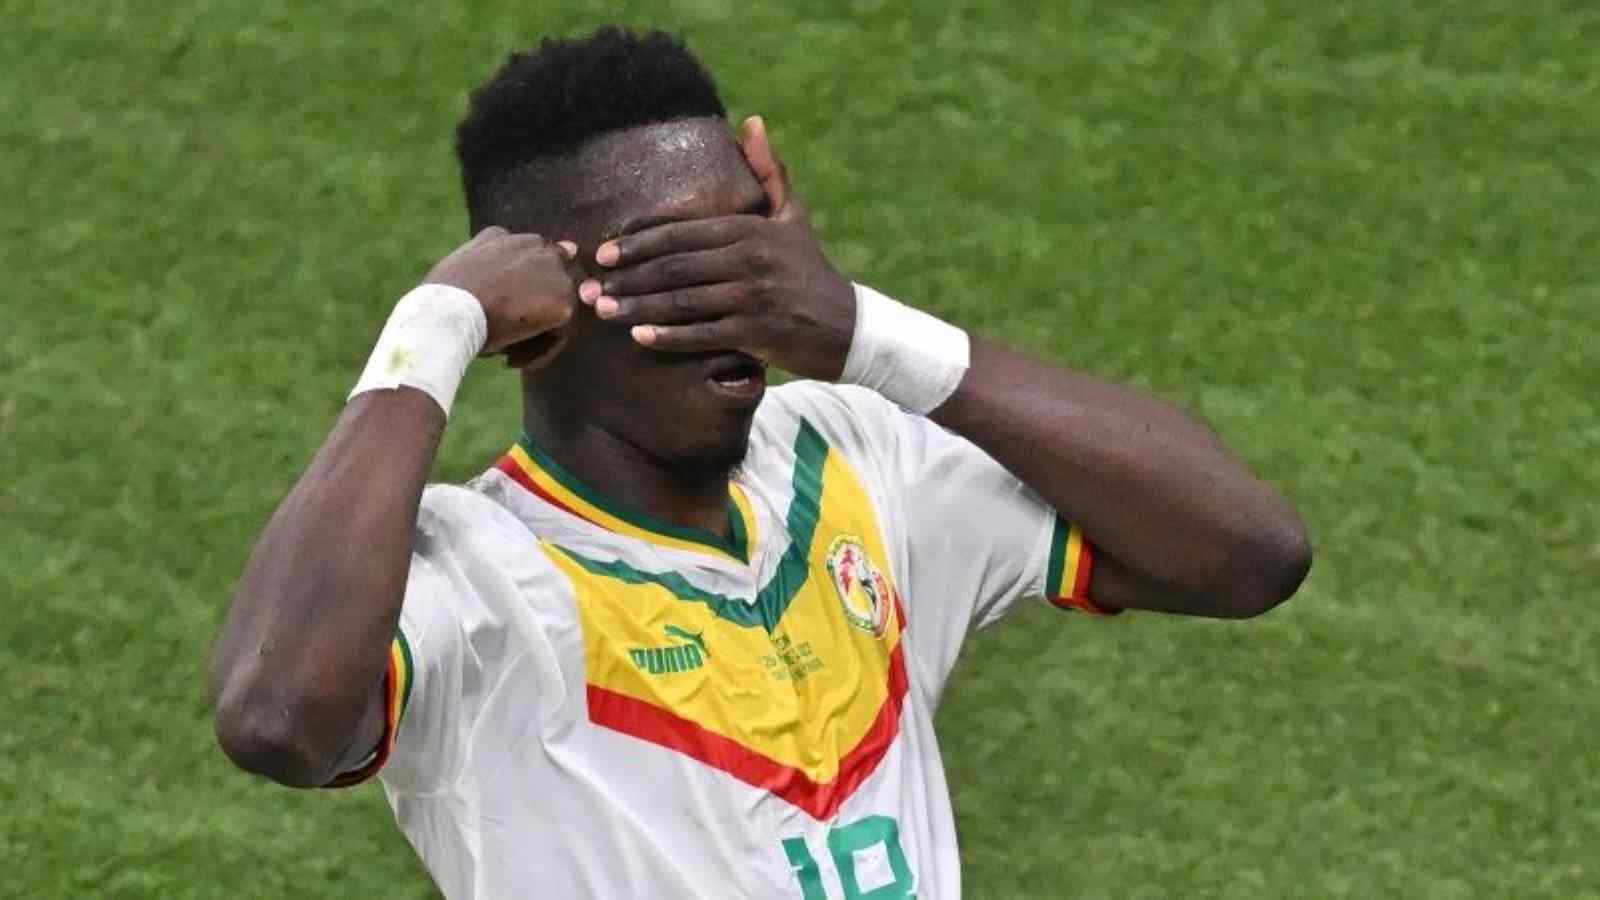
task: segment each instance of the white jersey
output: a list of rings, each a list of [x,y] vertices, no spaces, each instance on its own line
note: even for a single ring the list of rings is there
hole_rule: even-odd
[[[968,442],[864,389],[802,382],[771,389],[755,416],[747,459],[729,487],[730,540],[632,513],[581,484],[525,439],[468,487],[432,486],[423,495],[407,592],[388,677],[389,728],[377,759],[348,783],[378,770],[399,824],[444,893],[451,898],[956,898],[961,890],[956,830],[934,728],[935,707],[966,635],[1028,599],[1086,608],[1091,551],[1078,532],[996,462]]]

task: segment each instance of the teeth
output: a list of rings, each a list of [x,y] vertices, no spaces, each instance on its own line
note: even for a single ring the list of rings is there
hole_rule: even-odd
[[[737,390],[753,386],[759,380],[763,377],[764,371],[762,367],[750,364],[742,364],[723,368],[720,372],[710,375],[709,379],[720,386],[730,389]]]

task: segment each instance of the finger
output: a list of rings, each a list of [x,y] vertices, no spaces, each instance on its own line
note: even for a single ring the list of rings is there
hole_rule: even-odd
[[[505,349],[506,367],[532,371],[541,369],[563,349],[571,335],[571,328],[563,327],[518,342]]]
[[[733,280],[745,275],[750,269],[749,264],[729,248],[671,254],[606,273],[599,279],[590,279],[579,289],[588,288],[587,293],[617,297],[647,294]]]
[[[512,246],[537,250],[551,245],[540,235],[536,233],[505,233],[504,240],[508,246]]]
[[[735,242],[751,228],[762,221],[761,217],[748,214],[681,221],[655,226],[602,243],[596,250],[595,259],[600,266],[611,267],[635,264],[664,255],[721,247]]]
[[[793,198],[791,185],[786,168],[771,146],[764,120],[761,116],[752,116],[744,121],[741,131],[741,147],[748,163],[766,193],[773,216],[780,217],[787,212]]]
[[[498,226],[491,225],[479,230],[467,241],[457,246],[445,259],[458,259],[463,255],[481,252],[479,248],[484,247],[505,237],[509,234],[505,229]]]
[[[544,260],[553,259],[568,269],[576,269],[570,264],[575,260],[577,249],[575,244],[570,241],[552,242],[535,233],[513,233],[503,239],[500,245],[516,254],[519,258],[541,264]]]
[[[699,352],[713,350],[738,348],[738,330],[729,318],[711,321],[677,325],[636,325],[630,331],[635,341],[646,347],[667,352]]]
[[[568,251],[573,245],[569,242],[551,242],[536,234],[526,233],[515,233],[505,237],[499,246],[513,255],[520,263],[532,267],[532,271],[536,273],[553,261],[569,272],[577,270],[573,263],[575,250]]]
[[[505,351],[512,346],[567,325],[575,315],[576,303],[574,297],[559,305],[548,307],[543,304],[524,305],[520,310],[514,309],[508,313],[508,318],[498,334],[485,345],[480,355],[494,355]]]
[[[528,232],[501,232],[489,236],[488,240],[502,246],[518,249],[538,249],[551,246],[540,234]],[[483,234],[487,234],[487,228]]]
[[[619,324],[675,324],[719,318],[737,310],[741,305],[742,286],[732,283],[722,283],[675,291],[624,298],[601,297],[595,304],[596,313],[601,319]]]

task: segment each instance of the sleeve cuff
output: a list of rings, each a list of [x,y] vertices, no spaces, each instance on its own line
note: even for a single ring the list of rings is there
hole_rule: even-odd
[[[356,768],[341,774],[327,784],[326,788],[342,788],[361,784],[379,772],[390,756],[410,695],[413,677],[413,664],[410,648],[402,633],[397,630],[391,646],[383,683],[384,709],[384,731],[377,746],[365,761]]]
[[[1055,521],[1047,567],[1044,596],[1057,608],[1073,610],[1099,616],[1117,615],[1122,610],[1105,610],[1092,603],[1089,591],[1094,559],[1093,549],[1078,527],[1058,515]]]

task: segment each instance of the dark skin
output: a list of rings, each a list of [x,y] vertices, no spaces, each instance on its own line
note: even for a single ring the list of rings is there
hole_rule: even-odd
[[[505,213],[512,234],[490,228],[439,264],[426,280],[461,286],[481,299],[490,323],[489,352],[508,349],[508,361],[523,370],[524,426],[562,465],[605,494],[658,518],[717,532],[726,530],[727,474],[742,455],[764,381],[750,374],[752,359],[825,381],[840,376],[856,316],[851,283],[829,264],[759,120],[747,122],[737,142],[716,119],[689,119],[610,134],[561,159],[528,167],[526,195],[560,200]],[[404,596],[417,508],[446,420],[430,396],[403,388],[357,396],[267,526],[240,582],[212,662],[218,740],[240,766],[294,786],[322,785],[363,758],[382,736],[382,670]],[[1221,617],[1253,617],[1291,596],[1309,569],[1311,550],[1295,511],[1186,414],[1152,397],[1030,359],[993,342],[974,340],[971,367],[955,392],[931,417],[984,449],[1082,528],[1098,551],[1092,592],[1099,605]],[[525,232],[571,237],[574,254]]]
[[[710,373],[756,362],[719,346],[692,353],[662,353],[634,342],[628,328],[604,321],[581,306],[566,347],[539,370],[523,369],[524,429],[575,475],[609,495],[654,516],[715,532],[726,528],[727,474],[743,455],[759,394],[731,396],[707,380]],[[523,188],[533,196],[565,195],[575,198],[562,209],[530,211],[520,228],[570,236],[579,245],[584,273],[604,271],[593,262],[596,247],[619,235],[644,232],[654,223],[738,213],[757,218],[768,211],[768,200],[725,126],[715,119],[643,127],[597,140],[577,156],[540,166],[531,171]]]

